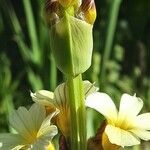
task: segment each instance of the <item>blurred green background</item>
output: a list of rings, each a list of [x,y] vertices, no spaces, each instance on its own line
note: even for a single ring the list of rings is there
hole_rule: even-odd
[[[95,0],[97,11],[97,19],[95,23],[93,32],[94,38],[94,48],[92,64],[89,70],[84,73],[84,78],[96,83],[100,90],[109,94],[118,105],[122,94],[123,93],[136,94],[143,99],[145,103],[143,112],[150,111],[150,0]],[[12,109],[17,108],[22,105],[28,106],[33,103],[30,97],[30,91],[35,91],[40,89],[44,89],[53,91],[58,84],[64,81],[64,77],[59,70],[56,69],[55,63],[51,54],[49,32],[47,27],[44,23],[42,16],[42,12],[44,0],[0,0],[0,132],[5,132],[9,130],[8,121],[8,116]],[[94,112],[88,109],[88,115],[91,115],[91,119],[88,122],[88,126],[91,126],[91,123],[95,122],[90,131],[88,131],[88,136],[92,135],[93,131],[97,129],[99,124],[99,116]],[[147,144],[143,144],[141,149],[143,150],[147,148]],[[140,147],[134,147],[134,149],[140,149]]]

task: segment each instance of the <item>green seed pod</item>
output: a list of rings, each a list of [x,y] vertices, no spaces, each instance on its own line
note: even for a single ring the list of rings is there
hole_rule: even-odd
[[[63,18],[59,19],[61,20],[55,24],[51,26],[50,34],[51,38],[51,47],[56,63],[56,64],[60,71],[69,76],[75,76],[86,71],[90,66],[91,65],[91,61],[93,45],[92,29],[93,25],[86,23],[86,22],[69,15],[69,14],[65,12]]]

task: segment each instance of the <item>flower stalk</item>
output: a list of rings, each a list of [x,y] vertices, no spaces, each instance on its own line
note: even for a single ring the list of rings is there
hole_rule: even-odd
[[[96,10],[94,0],[83,1],[75,0],[47,0],[45,4],[45,20],[50,28],[51,46],[52,51],[56,64],[57,68],[67,77],[67,91],[68,95],[67,102],[69,106],[70,112],[69,122],[70,126],[68,126],[69,130],[69,136],[64,135],[69,145],[69,149],[74,150],[86,150],[87,145],[86,138],[86,117],[84,101],[85,101],[85,96],[83,83],[82,78],[82,74],[91,66],[91,62],[93,46],[93,41],[92,30],[94,22],[96,18]]]
[[[69,94],[70,113],[70,140],[71,146],[70,144],[71,150],[86,150],[86,118],[84,100],[84,95],[83,86],[82,75],[80,74],[76,77],[68,77],[67,83]]]

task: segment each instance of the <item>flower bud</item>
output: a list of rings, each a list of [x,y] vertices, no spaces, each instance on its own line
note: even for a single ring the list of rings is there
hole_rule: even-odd
[[[70,150],[68,148],[68,144],[66,140],[65,136],[61,135],[59,139],[59,150]]]
[[[46,21],[50,27],[51,47],[58,69],[63,73],[68,76],[75,76],[84,72],[90,67],[91,63],[92,52],[93,46],[93,41],[92,32],[93,24],[95,20],[92,15],[93,12],[96,11],[94,5],[95,7],[94,1],[90,2],[83,1],[82,5],[80,4],[79,0],[66,0],[68,1],[62,0],[47,0],[45,7],[45,16]],[[80,17],[81,10],[84,14],[84,18]],[[67,6],[67,9],[63,8]],[[81,5],[81,9],[79,6]]]
[[[66,12],[66,14],[58,23],[51,27],[50,33],[51,37],[51,46],[56,63],[60,71],[67,75],[75,76],[86,71],[90,66],[91,65],[91,61],[93,45],[92,28],[93,26],[87,23],[69,15]]]
[[[94,24],[96,17],[96,9],[94,0],[83,0],[83,1],[80,7],[81,11],[83,14],[82,14],[86,22],[90,24]]]
[[[78,0],[58,0],[61,5],[66,8],[67,7],[74,5],[77,1]]]
[[[58,1],[47,0],[45,4],[44,12],[44,16],[45,20],[48,25],[49,26],[50,26],[58,22],[61,16],[60,5],[58,2]]]

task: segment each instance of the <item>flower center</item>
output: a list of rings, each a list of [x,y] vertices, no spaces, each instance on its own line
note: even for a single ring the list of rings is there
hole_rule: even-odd
[[[24,136],[28,143],[31,144],[36,140],[37,136],[37,131],[33,131],[30,135],[31,136],[27,135]]]
[[[132,120],[133,119],[129,118],[121,117],[123,118],[118,118],[116,122],[115,121],[115,126],[120,128],[124,130],[128,130],[132,129]]]

